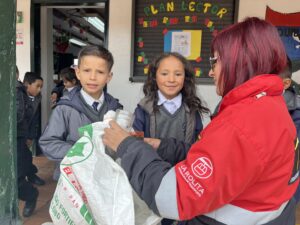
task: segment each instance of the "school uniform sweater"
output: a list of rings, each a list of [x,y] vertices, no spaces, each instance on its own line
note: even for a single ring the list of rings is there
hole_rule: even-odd
[[[79,87],[74,91],[70,92],[70,94],[62,97],[53,111],[47,126],[44,131],[39,141],[40,147],[44,153],[49,159],[59,161],[63,159],[67,152],[72,146],[79,138],[78,128],[91,123],[103,120],[103,116],[107,111],[112,110],[122,109],[123,107],[117,100],[107,93],[104,93],[104,102],[98,113],[90,106],[86,103],[80,93],[80,89]]]
[[[180,133],[180,140],[183,140],[188,143],[192,143],[196,141],[200,132],[203,128],[200,113],[198,112],[191,113],[189,107],[183,102],[181,106],[173,116],[167,112],[163,105],[159,106],[159,111],[154,113],[153,106],[153,101],[148,97],[144,97],[138,104],[135,110],[134,115],[135,118],[133,123],[133,127],[135,131],[143,131],[145,137],[159,138],[163,138],[170,137],[177,138]],[[162,133],[162,126],[164,130]],[[171,129],[164,129],[168,127]],[[166,122],[166,126],[164,126]]]

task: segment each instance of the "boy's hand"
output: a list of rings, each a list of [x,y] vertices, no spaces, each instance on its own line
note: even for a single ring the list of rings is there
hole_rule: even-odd
[[[58,95],[57,97],[57,93],[52,93],[50,97],[50,99],[52,103],[55,102],[56,102]]]
[[[110,128],[105,128],[104,131],[104,135],[102,136],[103,142],[103,143],[111,149],[115,151],[116,151],[121,142],[130,135],[127,131],[124,130],[113,120],[109,122]]]
[[[30,148],[31,148],[32,144],[33,144],[33,140],[29,139],[27,139],[26,142],[27,147]]]
[[[159,146],[161,142],[161,141],[160,139],[152,138],[144,138],[144,142],[149,143],[147,144],[151,145],[156,151]]]

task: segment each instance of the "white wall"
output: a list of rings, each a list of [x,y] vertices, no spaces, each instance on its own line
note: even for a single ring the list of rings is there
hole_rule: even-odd
[[[109,35],[108,42],[108,48],[113,54],[115,63],[113,67],[113,77],[111,81],[108,86],[108,92],[120,100],[126,110],[133,111],[138,101],[143,95],[141,88],[143,83],[132,83],[129,81],[130,73],[131,57],[131,43],[132,37],[131,33],[132,23],[132,0],[110,0],[109,22],[108,35]]]
[[[16,45],[16,63],[18,67],[20,75],[20,79],[23,80],[24,75],[26,71],[31,71],[31,66],[30,47],[30,8],[31,0],[18,0],[17,3],[17,11],[21,11],[23,14],[23,23],[17,23],[16,25],[16,29],[22,31],[23,35],[23,45]]]

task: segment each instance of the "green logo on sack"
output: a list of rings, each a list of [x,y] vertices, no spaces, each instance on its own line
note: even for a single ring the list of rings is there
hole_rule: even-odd
[[[93,132],[93,128],[92,124],[90,124],[79,128],[78,131],[80,136],[84,136],[88,135],[91,139],[92,138]]]
[[[87,205],[83,205],[80,209],[80,212],[81,214],[87,222],[87,223],[91,225],[95,225],[95,223],[91,215],[86,206]]]
[[[65,158],[62,160],[61,165],[65,166],[69,166],[75,164],[80,163],[88,159],[92,154],[94,147],[93,143],[90,137],[86,136],[83,136],[72,146],[67,153]]]
[[[67,156],[68,157],[72,157],[77,156],[82,157],[84,156],[83,152],[85,144],[87,144],[87,142],[78,142],[68,151]]]

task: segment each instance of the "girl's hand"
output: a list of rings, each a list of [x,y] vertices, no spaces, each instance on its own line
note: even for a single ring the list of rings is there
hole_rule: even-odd
[[[156,151],[159,146],[161,142],[161,141],[160,139],[152,138],[144,138],[144,142],[149,143],[147,144],[151,145]]]
[[[102,136],[103,142],[104,144],[114,151],[116,151],[121,142],[130,135],[130,134],[119,126],[116,122],[112,120],[112,121],[109,122],[110,128],[105,128],[104,131],[104,135]]]

